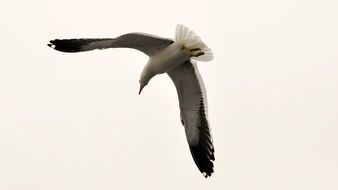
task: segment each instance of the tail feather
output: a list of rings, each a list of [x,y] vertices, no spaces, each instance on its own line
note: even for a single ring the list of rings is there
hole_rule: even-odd
[[[64,52],[79,52],[92,50],[97,49],[105,49],[111,47],[112,41],[113,39],[54,39],[56,40],[51,40],[48,46],[56,50]]]
[[[211,61],[214,57],[212,52],[210,48],[201,40],[199,36],[198,36],[192,31],[188,28],[183,25],[178,24],[176,28],[176,32],[175,41],[179,43],[182,43],[185,48],[189,50],[193,50],[193,51],[197,50],[199,51],[195,52],[198,56],[193,56],[192,58],[199,61]]]

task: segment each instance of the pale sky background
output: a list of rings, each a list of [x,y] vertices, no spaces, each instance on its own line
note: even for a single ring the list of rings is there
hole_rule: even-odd
[[[338,190],[338,2],[334,0],[296,0],[270,1],[266,0],[212,1],[184,1],[176,0],[161,2],[156,0],[128,1],[97,0],[93,1],[74,1],[62,0],[54,1],[36,0],[24,1],[13,0],[0,2],[1,40],[0,77],[0,190],[87,190],[129,189],[260,190]],[[199,69],[206,85],[209,104],[209,117],[215,144],[215,172],[211,178],[205,179],[196,167],[190,154],[179,118],[178,101],[175,88],[167,75],[161,75],[154,78],[139,97],[139,76],[148,57],[140,52],[129,49],[113,49],[75,54],[67,54],[55,51],[47,47],[47,42],[55,38],[104,37],[115,37],[128,32],[142,32],[173,38],[177,22],[186,25],[198,34],[214,50],[215,58],[212,62],[199,63]]]

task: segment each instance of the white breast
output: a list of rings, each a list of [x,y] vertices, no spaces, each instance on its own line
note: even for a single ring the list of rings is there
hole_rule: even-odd
[[[190,55],[187,50],[183,49],[181,44],[177,43],[174,42],[164,49],[150,58],[148,63],[149,65],[152,69],[151,70],[157,74],[165,73],[175,68],[186,61],[190,59]]]

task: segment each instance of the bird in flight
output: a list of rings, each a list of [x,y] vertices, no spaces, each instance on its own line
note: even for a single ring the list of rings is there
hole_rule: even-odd
[[[140,85],[139,94],[152,78],[158,74],[167,73],[172,80],[176,88],[179,102],[181,123],[184,127],[191,154],[199,170],[206,178],[211,176],[213,172],[213,162],[215,159],[213,142],[207,116],[207,103],[205,87],[202,79],[197,67],[196,61],[210,61],[214,58],[211,50],[193,31],[182,25],[178,24],[176,28],[175,40],[142,33],[130,33],[122,35],[116,38],[94,38],[72,39],[59,39],[51,40],[48,46],[56,50],[63,52],[80,52],[98,49],[117,48],[130,48],[138,50],[149,56],[149,60],[144,67],[139,80]]]

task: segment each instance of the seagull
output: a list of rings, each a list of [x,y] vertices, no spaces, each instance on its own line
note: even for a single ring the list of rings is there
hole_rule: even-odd
[[[184,127],[186,136],[193,159],[199,170],[205,178],[210,177],[214,171],[214,147],[208,120],[207,111],[207,100],[205,87],[202,79],[197,67],[196,61],[211,61],[213,58],[213,54],[210,48],[191,30],[183,25],[179,24],[176,26],[175,39],[165,38],[143,33],[128,33],[115,38],[92,38],[70,39],[59,39],[51,40],[48,46],[58,51],[71,53],[88,51],[97,49],[118,48],[130,48],[138,50],[149,56],[149,60],[144,67],[139,80],[140,85],[139,94],[154,76],[160,74],[167,73],[176,87],[179,103],[181,123]]]

